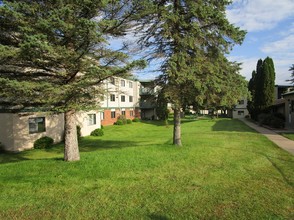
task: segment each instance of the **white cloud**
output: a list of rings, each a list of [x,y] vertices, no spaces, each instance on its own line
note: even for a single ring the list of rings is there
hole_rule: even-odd
[[[294,6],[294,0],[234,0],[232,6],[227,11],[227,16],[230,21],[235,24],[248,31],[255,31],[268,30],[273,28],[282,20],[290,16],[293,16]]]

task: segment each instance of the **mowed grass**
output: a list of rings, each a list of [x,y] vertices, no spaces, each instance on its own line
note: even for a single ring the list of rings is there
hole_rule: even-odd
[[[280,134],[287,138],[291,140],[294,140],[294,133],[284,133]]]
[[[80,142],[81,161],[70,163],[63,161],[63,149],[61,144],[49,150],[36,150],[15,154],[0,155],[0,219],[294,219],[294,157],[288,153],[280,149],[263,136],[255,132],[238,120],[225,119],[210,120],[182,121],[182,140],[184,146],[180,148],[172,145],[172,126],[166,126],[162,123],[143,122],[122,126],[113,126],[105,127],[105,135],[101,137],[86,137]]]

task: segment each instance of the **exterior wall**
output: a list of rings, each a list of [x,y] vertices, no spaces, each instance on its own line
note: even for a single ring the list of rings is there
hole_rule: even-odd
[[[106,94],[105,94],[104,99],[100,104],[103,110],[104,114],[101,118],[101,125],[105,126],[106,125],[112,125],[116,122],[118,117],[122,114],[122,111],[125,111],[125,115],[127,119],[132,119],[136,117],[140,117],[140,114],[138,114],[139,100],[140,99],[139,92],[140,86],[140,82],[121,78],[117,77],[113,77],[113,78],[105,81],[104,86],[106,90]],[[115,118],[111,118],[111,113],[113,110],[115,113]],[[115,100],[111,100],[111,95],[114,95]],[[120,98],[123,96],[125,97],[125,102]],[[133,112],[133,116],[129,115],[132,110]],[[124,86],[122,85],[121,81],[124,81]],[[130,97],[132,97],[132,101],[130,101]]]
[[[290,93],[286,95],[284,95],[285,103],[285,113],[286,123],[286,127],[288,127],[294,129],[294,93],[293,91],[290,95]]]
[[[122,111],[125,111],[125,115],[127,119],[131,119],[131,120],[135,118],[140,118],[140,112],[138,108],[134,109],[135,108],[120,108],[122,109],[115,108],[117,109],[113,108],[115,109],[106,109],[102,112],[104,112],[104,118],[101,118],[101,123],[103,126],[112,125],[116,122],[119,116],[122,115]],[[111,112],[114,111],[115,111],[115,118],[111,118]],[[131,115],[131,112],[133,112],[133,115]]]
[[[63,114],[59,114],[39,113],[21,113],[17,114],[9,113],[0,113],[1,128],[1,133],[0,140],[4,145],[6,150],[11,151],[20,151],[33,148],[34,141],[44,136],[48,136],[54,139],[54,143],[59,142],[63,140],[64,132],[64,118]],[[29,129],[29,118],[33,118],[35,117],[45,117],[45,124],[46,128],[44,132],[34,133],[30,134]],[[8,130],[2,133],[2,129],[6,127],[7,125]]]
[[[245,116],[249,115],[249,113],[247,109],[247,99],[242,99],[242,101],[241,99],[237,105],[236,105],[231,114],[232,118],[245,118]]]
[[[78,124],[81,128],[81,136],[86,136],[90,135],[92,131],[98,128],[101,128],[101,122],[100,111],[96,111],[92,110],[93,111],[83,112],[79,112],[76,114],[77,126]],[[95,124],[89,124],[89,114],[93,114],[97,117],[96,118]]]

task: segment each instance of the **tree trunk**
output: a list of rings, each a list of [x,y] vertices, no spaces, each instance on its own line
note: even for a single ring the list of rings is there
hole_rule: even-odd
[[[175,108],[174,111],[174,123],[173,140],[173,144],[178,146],[182,146],[181,137],[181,113],[180,108]]]
[[[65,112],[65,140],[64,159],[66,161],[76,161],[80,160],[80,159],[77,136],[76,123],[75,111],[73,110],[68,110],[70,111]]]

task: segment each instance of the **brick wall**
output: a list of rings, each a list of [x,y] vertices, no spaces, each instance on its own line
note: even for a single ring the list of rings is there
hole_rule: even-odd
[[[104,112],[104,119],[100,121],[103,126],[112,125],[116,122],[118,117],[122,114],[122,111],[119,109],[115,109],[115,118],[111,118],[111,112],[114,110],[109,109],[105,109]],[[140,118],[140,109],[137,108],[135,109],[126,108],[124,109],[126,118],[129,119]],[[131,117],[131,112],[133,112],[132,115]]]

